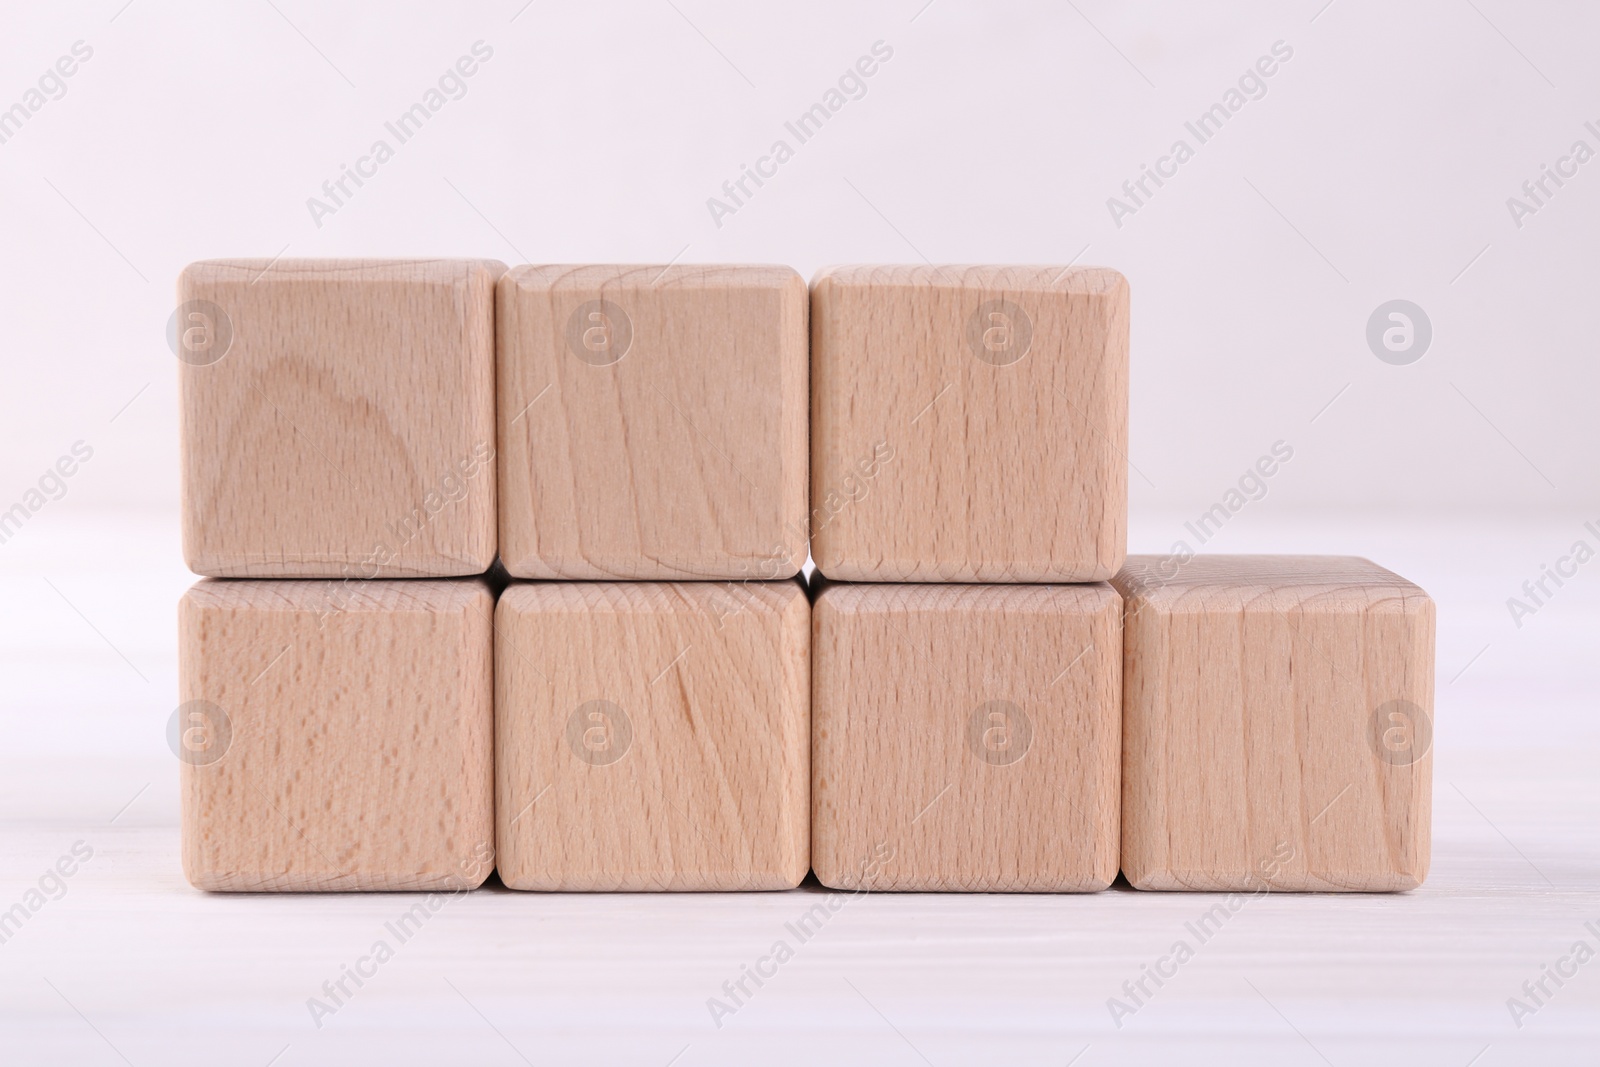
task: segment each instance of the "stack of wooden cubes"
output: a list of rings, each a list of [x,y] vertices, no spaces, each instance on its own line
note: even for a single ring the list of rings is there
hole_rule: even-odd
[[[481,261],[236,261],[198,262],[180,278],[185,559],[202,580],[181,604],[181,698],[173,734],[183,766],[183,862],[191,883],[212,890],[463,890],[497,872],[508,888],[538,890],[738,890],[794,888],[808,875],[843,890],[1091,891],[1117,877],[1147,889],[1406,889],[1427,874],[1434,607],[1419,588],[1363,560],[1321,557],[1126,557],[1129,294],[1116,271],[1057,267],[854,267],[825,270],[811,284],[781,266],[524,266]],[[799,579],[809,547],[818,578]]]

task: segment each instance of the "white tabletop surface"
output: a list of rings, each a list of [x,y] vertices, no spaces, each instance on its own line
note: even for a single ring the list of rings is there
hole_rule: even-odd
[[[0,548],[0,726],[0,910],[12,908],[75,846],[93,854],[0,947],[0,1062],[113,1064],[610,1063],[1126,1064],[1191,1063],[1478,1065],[1600,1063],[1600,959],[1588,962],[1519,1021],[1507,1005],[1580,940],[1600,952],[1600,731],[1596,728],[1600,587],[1583,572],[1516,627],[1505,600],[1582,537],[1585,518],[1292,516],[1262,508],[1206,546],[1222,551],[1346,552],[1366,555],[1422,584],[1439,603],[1433,865],[1423,888],[1400,896],[1274,895],[1250,901],[1119,1028],[1107,1006],[1221,897],[1112,891],[1092,896],[871,895],[849,900],[803,945],[784,927],[826,896],[821,889],[749,895],[535,895],[488,889],[448,901],[403,945],[385,930],[417,896],[210,896],[187,886],[178,865],[177,767],[162,734],[175,700],[175,602],[187,583],[170,514],[74,514],[63,510]],[[719,1027],[706,1003],[782,938],[796,953]],[[397,949],[333,1014],[315,1020],[307,1002],[383,938]],[[1135,518],[1132,547],[1160,551],[1177,535],[1183,516]]]

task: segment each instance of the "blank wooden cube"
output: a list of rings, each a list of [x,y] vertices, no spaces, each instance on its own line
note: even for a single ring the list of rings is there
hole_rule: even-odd
[[[815,604],[812,866],[823,885],[844,889],[992,891],[1092,891],[1106,888],[1117,874],[1120,742],[1121,600],[1109,586],[827,585]]]
[[[533,583],[508,587],[497,609],[496,743],[497,831],[500,877],[509,888],[535,890],[749,890],[794,888],[808,870],[809,678],[809,603],[800,583]]]
[[[1304,556],[1134,556],[1113,582],[1126,598],[1122,869],[1131,884],[1140,889],[1393,891],[1419,886],[1428,872],[1430,835],[1435,608],[1421,588],[1362,558]]]
[[[807,303],[805,282],[789,268],[749,266],[525,266],[500,280],[498,332],[501,478],[501,548],[504,565],[517,578],[774,579],[797,575],[806,557],[807,385]]]
[[[479,260],[215,260],[191,264],[180,276],[172,342],[180,358],[184,553],[190,570],[211,576],[373,578],[471,575],[487,572],[496,554],[493,323],[494,284],[504,265]]]
[[[191,884],[207,890],[452,890],[478,887],[493,869],[492,766],[492,595],[484,582],[459,581],[202,581],[190,589],[180,604],[180,704],[170,738],[181,761],[183,867]]]
[[[812,286],[812,551],[818,569],[829,578],[856,581],[1083,582],[1105,580],[1125,559],[1127,474],[1128,286],[1120,273],[1102,268],[854,266],[821,271]]]

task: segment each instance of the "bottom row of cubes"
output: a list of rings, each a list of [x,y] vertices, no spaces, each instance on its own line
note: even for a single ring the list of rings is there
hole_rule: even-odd
[[[802,583],[516,583],[497,596],[487,581],[200,581],[181,602],[181,695],[170,738],[182,761],[183,867],[192,884],[207,890],[457,890],[477,887],[495,870],[506,887],[529,890],[767,890],[797,887],[809,872],[835,889],[1064,892],[1106,889],[1121,869],[1136,888],[1401,890],[1421,883],[1428,861],[1433,614],[1421,590],[1362,560],[1323,561],[1278,584],[1300,591],[1273,599],[1244,581],[1213,581],[1251,565],[1198,560],[1178,582],[1155,581],[1136,559],[1112,585],[825,585],[814,601]]]

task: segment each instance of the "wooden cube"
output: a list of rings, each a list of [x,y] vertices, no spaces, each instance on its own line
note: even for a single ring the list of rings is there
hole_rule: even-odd
[[[180,704],[169,737],[181,762],[183,867],[191,884],[207,890],[452,890],[478,887],[493,868],[492,769],[492,594],[482,581],[201,581],[180,602]]]
[[[1126,599],[1122,871],[1140,889],[1394,891],[1421,884],[1429,866],[1435,608],[1418,586],[1362,558],[1301,556],[1134,556],[1113,582]]]
[[[1125,557],[1127,492],[1128,285],[1119,273],[1106,269],[1043,267],[855,267],[824,269],[812,287],[812,550],[818,570],[830,578],[854,581],[1082,582],[1105,580],[1115,573]]]
[[[525,266],[513,270],[500,281],[498,325],[502,558],[510,575],[527,578],[626,579],[776,579],[797,575],[807,556],[807,303],[805,282],[789,268],[749,266]]]
[[[1120,746],[1121,600],[1110,586],[827,585],[815,603],[812,866],[823,885],[841,889],[992,891],[1092,891],[1107,888],[1117,872]]]
[[[540,583],[513,585],[504,592],[497,610],[496,733],[497,832],[500,877],[509,888],[535,890],[745,890],[794,888],[808,870],[809,678],[809,602],[799,582],[729,583]]]
[[[385,578],[482,574],[495,558],[493,298],[501,263],[473,260],[215,260],[191,264],[180,276],[171,342],[180,358],[184,554],[191,571],[212,576]]]

